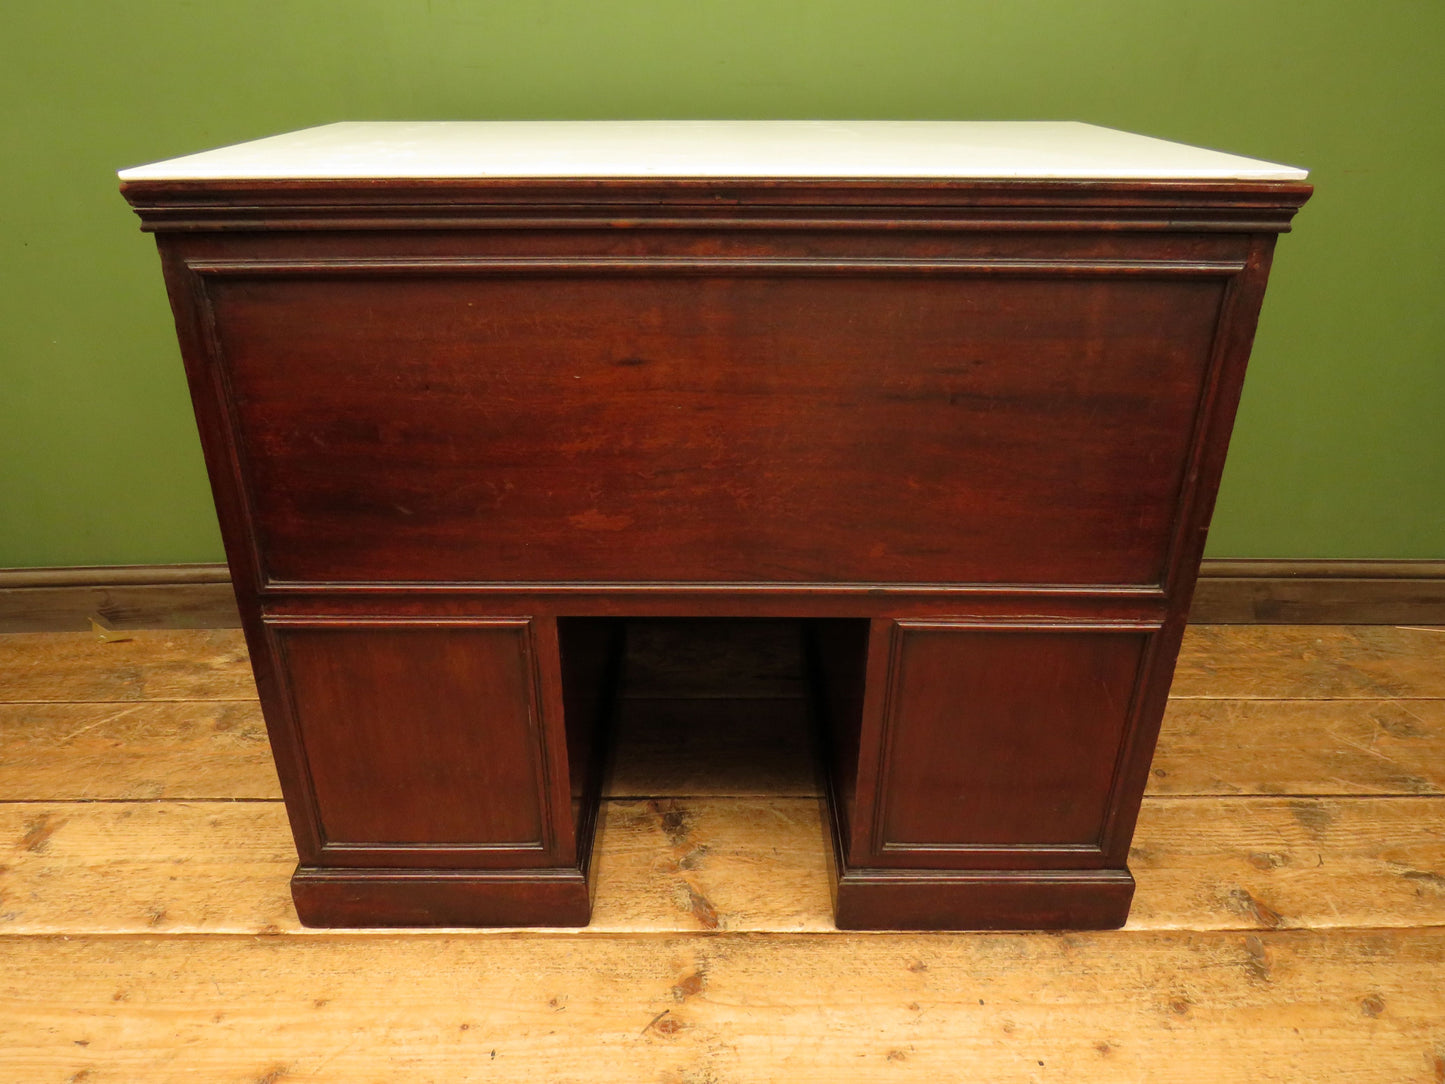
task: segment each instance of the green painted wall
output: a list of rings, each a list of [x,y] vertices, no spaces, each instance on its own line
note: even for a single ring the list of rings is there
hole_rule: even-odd
[[[1211,541],[1211,556],[1445,558],[1445,120],[1445,4],[1437,0],[890,0],[492,0],[87,0],[6,4],[0,24],[0,344],[0,566],[217,560],[222,555],[152,244],[116,192],[115,168],[337,119],[724,117],[1078,119],[1311,167],[1319,192],[1281,244]]]

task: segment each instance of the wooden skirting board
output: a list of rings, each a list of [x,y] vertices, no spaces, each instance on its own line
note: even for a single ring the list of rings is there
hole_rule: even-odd
[[[1339,624],[1445,624],[1445,560],[1235,560],[1205,560],[1191,610],[1194,623]],[[221,564],[162,565],[0,569],[0,633],[85,630],[92,616],[99,616],[116,628],[238,628],[239,621],[227,567]]]
[[[1189,617],[1194,623],[1340,624],[1445,624],[1445,560],[1205,560]]]
[[[88,629],[91,616],[98,616],[117,628],[235,628],[240,624],[228,569],[224,564],[174,564],[164,565],[107,566],[0,569],[0,633],[78,631]]]

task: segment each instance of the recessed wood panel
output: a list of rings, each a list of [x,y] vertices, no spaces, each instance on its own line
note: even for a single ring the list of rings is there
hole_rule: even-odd
[[[292,707],[314,793],[324,844],[329,846],[410,848],[461,845],[473,848],[541,848],[546,834],[540,761],[540,737],[526,621],[474,625],[282,626],[276,630],[286,669]]]
[[[934,865],[969,865],[968,849],[1071,847],[1089,851],[1099,846],[1108,811],[1116,765],[1132,712],[1136,677],[1143,662],[1149,631],[1126,629],[973,626],[961,623],[900,622],[895,626],[877,823],[877,845],[882,851],[955,850]],[[993,852],[982,864],[999,864]]]
[[[264,572],[275,581],[634,581],[1160,583],[1227,278],[1162,272],[896,273],[827,271],[469,273],[412,271],[226,273],[207,280]]]

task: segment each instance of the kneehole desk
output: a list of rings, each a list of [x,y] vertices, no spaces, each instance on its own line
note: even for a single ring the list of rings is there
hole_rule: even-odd
[[[337,124],[122,172],[123,192],[157,239],[229,560],[300,861],[292,886],[307,925],[583,925],[590,916],[589,864],[622,617],[786,617],[804,619],[817,716],[825,732],[840,928],[1103,928],[1124,923],[1134,888],[1126,857],[1188,609],[1276,238],[1311,191],[1300,170],[1078,124],[908,121]]]

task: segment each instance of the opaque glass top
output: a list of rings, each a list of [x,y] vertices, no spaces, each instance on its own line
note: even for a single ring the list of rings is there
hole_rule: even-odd
[[[246,180],[402,178],[708,178],[1304,180],[1306,170],[1077,122],[815,121],[490,121],[482,122],[343,122],[284,134],[120,171],[121,180]]]

